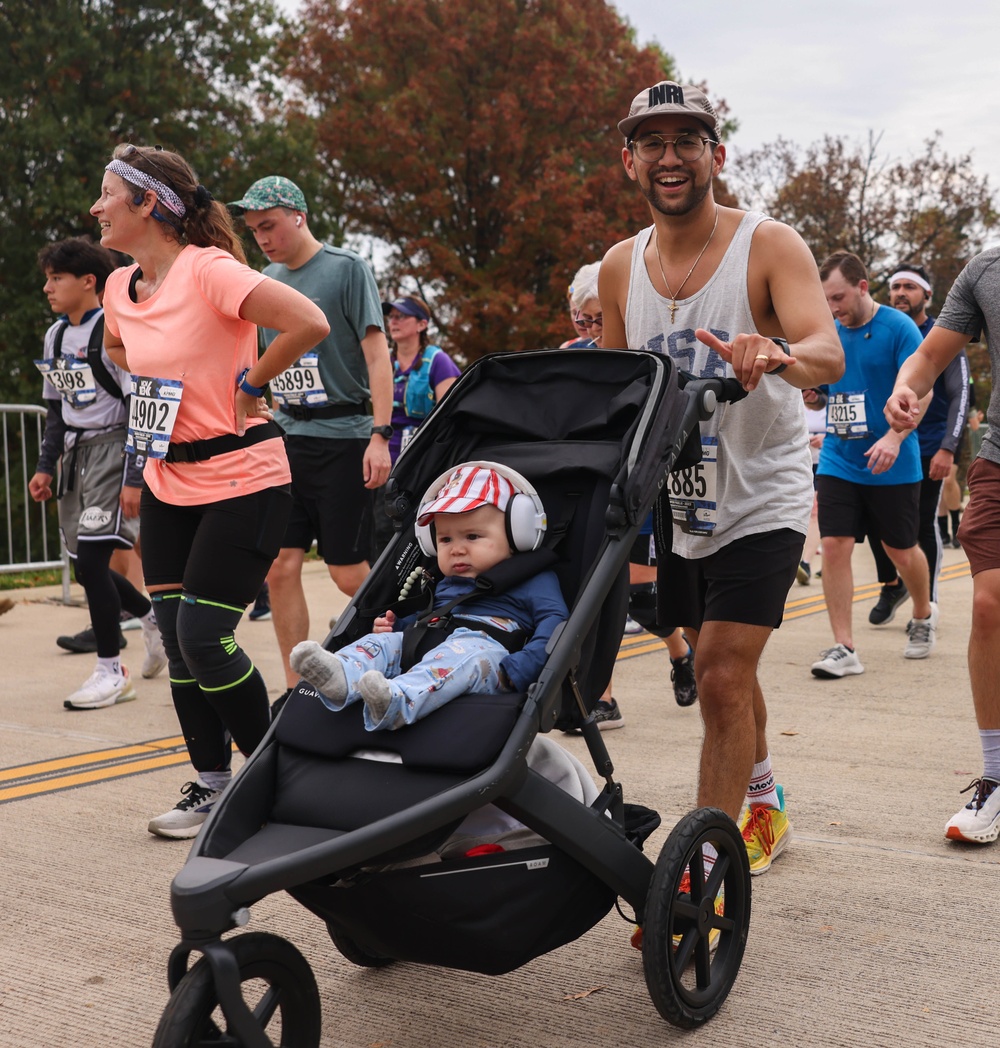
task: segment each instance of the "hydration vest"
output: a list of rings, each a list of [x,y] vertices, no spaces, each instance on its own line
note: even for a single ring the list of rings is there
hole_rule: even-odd
[[[430,382],[430,373],[433,359],[444,350],[437,346],[429,345],[421,349],[419,368],[411,369],[406,378],[404,397],[403,407],[407,416],[417,419],[427,418],[434,406],[435,398]]]

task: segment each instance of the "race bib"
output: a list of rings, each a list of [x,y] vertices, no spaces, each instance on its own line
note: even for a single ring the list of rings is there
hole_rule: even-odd
[[[77,360],[60,356],[57,360],[34,360],[35,364],[42,376],[47,379],[65,401],[74,408],[81,408],[94,402],[96,398],[96,382],[93,370],[87,360]]]
[[[718,449],[717,437],[702,437],[702,461],[693,466],[671,473],[666,481],[673,521],[687,534],[710,535],[717,523],[717,483]]]
[[[407,426],[402,429],[401,434],[401,441],[400,450],[405,449],[412,439],[416,432],[417,427],[413,426]]]
[[[317,352],[309,352],[300,357],[296,362],[271,380],[270,386],[274,400],[279,407],[290,406],[303,406],[314,407],[329,404],[329,398],[320,376]]]
[[[843,439],[861,439],[871,435],[867,423],[864,393],[837,393],[830,396],[827,406],[827,433],[831,434]]]
[[[132,393],[130,398],[128,428],[125,449],[127,454],[141,454],[151,458],[162,458],[166,455],[182,397],[183,385],[182,381],[132,375]]]

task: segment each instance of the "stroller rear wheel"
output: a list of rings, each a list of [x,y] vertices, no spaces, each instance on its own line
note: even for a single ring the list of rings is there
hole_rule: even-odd
[[[346,933],[331,922],[327,922],[327,930],[334,945],[344,958],[356,965],[363,967],[376,968],[384,967],[393,963],[393,958],[383,957],[369,953],[363,949]]]
[[[293,945],[280,937],[265,933],[250,933],[233,937],[224,944],[235,959],[239,971],[240,993],[263,1039],[254,1039],[254,1044],[293,1045],[297,1048],[318,1048],[321,1034],[321,1008],[316,982],[308,962]],[[197,1048],[201,1046],[224,1044],[238,1048],[249,1044],[222,1012],[213,972],[208,959],[203,957],[188,971],[177,985],[162,1016],[154,1037],[153,1048]]]
[[[658,1013],[674,1025],[689,1029],[712,1018],[725,1000],[737,976],[746,945],[750,916],[750,873],[745,844],[735,824],[722,810],[704,807],[685,816],[672,831],[657,860],[647,898],[642,944],[643,966],[648,990]],[[714,864],[704,862],[703,847],[710,844],[717,854]]]

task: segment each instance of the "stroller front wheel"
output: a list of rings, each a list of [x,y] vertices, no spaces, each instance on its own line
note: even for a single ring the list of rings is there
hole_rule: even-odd
[[[319,1048],[321,1032],[321,1006],[315,978],[307,961],[293,945],[280,937],[265,933],[249,933],[233,937],[223,945],[231,952],[238,968],[240,994],[261,1034],[251,1043],[273,1045],[293,1045],[297,1048]],[[153,1048],[195,1048],[199,1045],[218,1042],[236,1047],[250,1044],[223,1013],[213,971],[208,959],[203,957],[184,976],[177,985],[162,1016],[154,1037]]]
[[[738,974],[746,944],[750,918],[750,873],[745,844],[735,823],[721,809],[703,808],[688,814],[674,827],[657,860],[647,897],[642,943],[644,975],[651,998],[660,1015],[676,1026],[693,1029],[713,1016],[725,1000]],[[714,863],[705,861],[703,847],[710,844],[716,855]]]

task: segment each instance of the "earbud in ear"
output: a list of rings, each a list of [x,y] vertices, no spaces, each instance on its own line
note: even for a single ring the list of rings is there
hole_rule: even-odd
[[[300,227],[302,223],[302,216],[297,216],[296,219],[295,223],[296,227]]]

